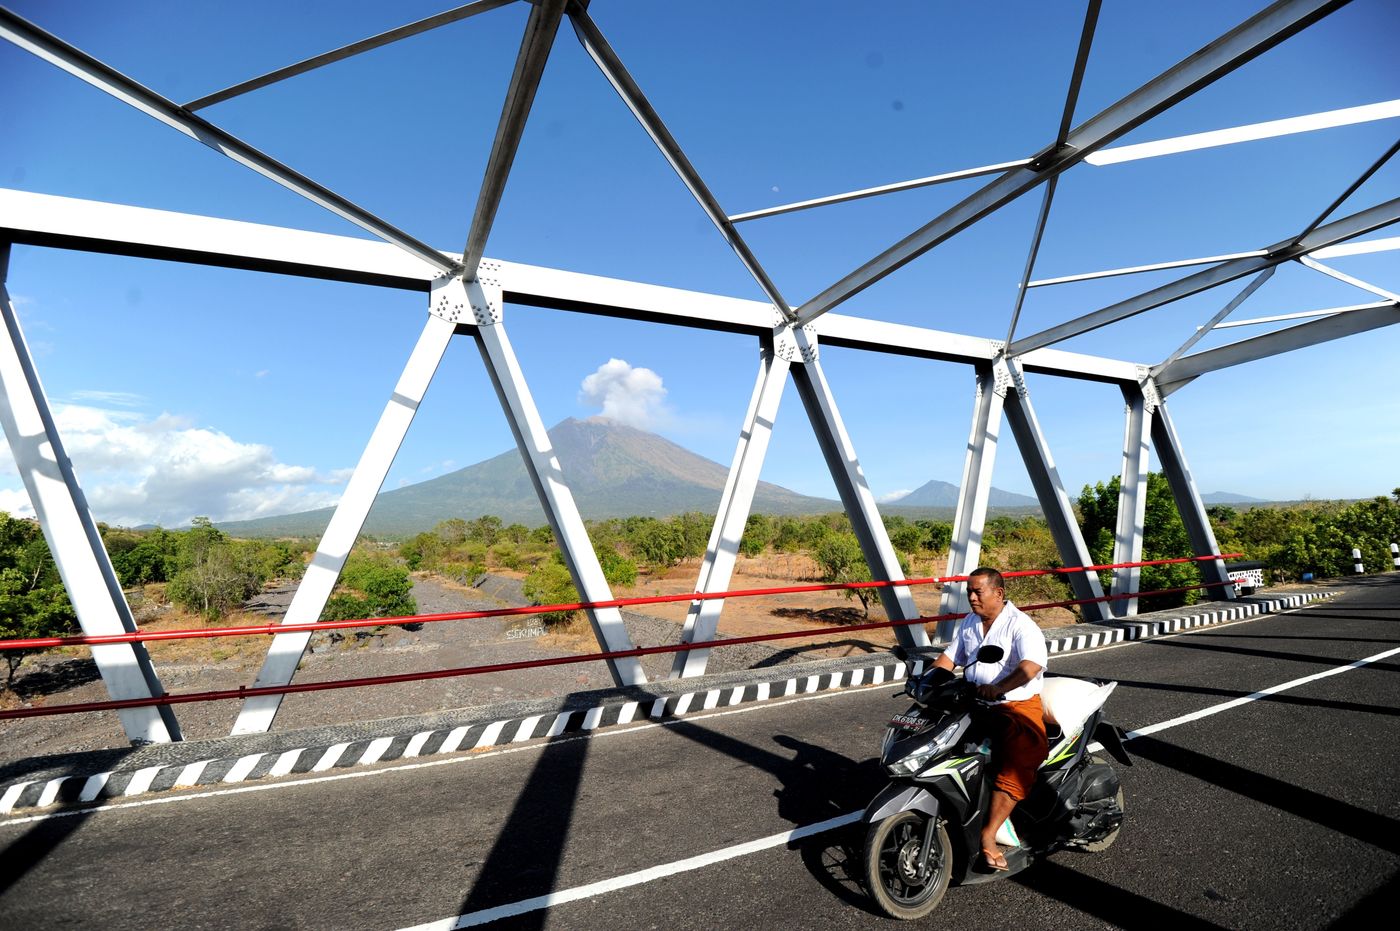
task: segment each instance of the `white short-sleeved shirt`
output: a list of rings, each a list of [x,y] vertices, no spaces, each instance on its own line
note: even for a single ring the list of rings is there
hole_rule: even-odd
[[[1043,633],[1031,618],[1008,601],[995,619],[984,637],[981,618],[974,613],[967,615],[960,623],[951,643],[944,653],[955,665],[965,667],[964,677],[977,685],[996,683],[1009,674],[1024,660],[1030,660],[1041,667],[1041,672],[1029,682],[1004,694],[1004,701],[1021,701],[1040,694],[1043,686],[1044,670],[1048,662],[1048,649]],[[999,662],[976,662],[977,653],[983,645],[1000,646],[1005,653]]]

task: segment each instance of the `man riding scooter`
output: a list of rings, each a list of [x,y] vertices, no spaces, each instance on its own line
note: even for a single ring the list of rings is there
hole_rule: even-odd
[[[1015,807],[1029,792],[1048,751],[1041,696],[1048,651],[1044,636],[1035,622],[1006,599],[1002,574],[992,568],[977,568],[967,577],[967,593],[972,612],[962,620],[947,650],[933,664],[951,673],[957,665],[964,667],[964,678],[977,686],[977,696],[990,704],[982,717],[992,739],[991,774],[993,778],[987,818],[981,834],[982,855],[988,869],[1005,871],[1009,867],[997,841],[997,834]],[[983,647],[999,647],[1002,651],[1000,660],[977,661]]]

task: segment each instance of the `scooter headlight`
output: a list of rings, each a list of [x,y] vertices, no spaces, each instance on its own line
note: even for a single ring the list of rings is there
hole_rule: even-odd
[[[954,721],[943,728],[926,743],[887,767],[891,774],[898,776],[911,776],[923,769],[929,760],[945,751],[954,738],[958,730],[958,722]]]

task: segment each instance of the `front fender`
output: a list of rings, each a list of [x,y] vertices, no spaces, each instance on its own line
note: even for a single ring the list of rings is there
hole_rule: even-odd
[[[919,811],[931,817],[937,817],[939,809],[939,800],[926,790],[918,786],[891,782],[868,805],[862,817],[862,823],[873,824],[906,810],[914,810]]]

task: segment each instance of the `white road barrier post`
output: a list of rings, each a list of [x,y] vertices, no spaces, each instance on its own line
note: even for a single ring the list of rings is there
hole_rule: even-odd
[[[1400,570],[1400,543],[1391,542],[1390,546],[1393,562],[1393,568],[1396,570]]]
[[[1364,566],[1362,560],[1360,548],[1352,548],[1352,554],[1354,562],[1354,570],[1355,574],[1364,574]]]

